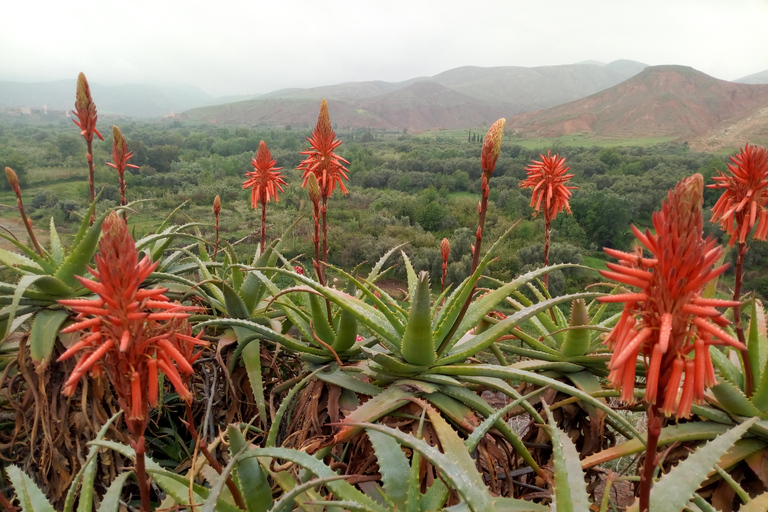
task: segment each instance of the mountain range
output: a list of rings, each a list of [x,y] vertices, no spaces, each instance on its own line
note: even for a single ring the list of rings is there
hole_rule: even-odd
[[[605,64],[592,61],[560,66],[526,67],[507,66],[486,68],[467,66],[449,70],[431,77],[419,77],[401,82],[370,81],[345,83],[305,89],[285,89],[250,98],[214,98],[195,86],[160,86],[138,85],[108,86],[90,84],[100,113],[149,117],[172,116],[177,119],[225,124],[308,127],[315,125],[319,99],[327,98],[335,127],[364,128],[414,132],[485,127],[500,117],[507,117],[507,132],[520,137],[552,137],[576,134],[618,139],[655,137],[684,140],[697,148],[711,150],[742,145],[745,141],[768,144],[768,70],[731,82],[719,80],[687,66],[649,66],[635,61],[621,60]],[[72,109],[75,80],[30,84],[0,81],[0,112],[23,106],[61,110]]]

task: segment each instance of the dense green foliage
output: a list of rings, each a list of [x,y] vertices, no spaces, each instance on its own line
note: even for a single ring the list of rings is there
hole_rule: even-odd
[[[468,249],[473,240],[481,171],[478,163],[482,142],[467,136],[417,135],[344,130],[336,129],[344,142],[339,153],[351,162],[349,196],[334,195],[329,206],[331,263],[349,268],[361,261],[376,261],[387,249],[404,242],[416,269],[440,275],[439,241],[446,236],[453,246],[447,281],[455,283],[467,276],[471,259]],[[648,147],[578,147],[528,148],[505,139],[493,178],[487,227],[492,240],[521,219],[490,273],[508,279],[541,260],[533,256],[543,237],[543,221],[531,215],[530,193],[517,188],[528,164],[549,149],[565,157],[578,187],[571,202],[573,216],[560,215],[553,224],[554,262],[583,262],[583,256],[601,256],[602,246],[627,249],[631,240],[630,225],[649,226],[652,214],[674,184],[683,177],[699,171],[707,179],[725,167],[725,157],[693,152],[684,144],[664,144]],[[153,123],[111,118],[121,127],[139,169],[126,176],[129,201],[153,199],[139,207],[138,218],[148,231],[179,204],[188,201],[181,214],[200,222],[212,223],[211,205],[216,194],[222,198],[222,237],[233,243],[259,228],[259,216],[251,211],[241,184],[260,140],[264,140],[286,174],[289,185],[278,203],[270,205],[270,233],[281,233],[298,212],[306,216],[284,248],[288,257],[312,253],[310,208],[296,170],[308,134],[301,130],[192,124],[171,120]],[[84,144],[68,119],[5,118],[0,125],[0,166],[12,166],[26,184],[25,193],[33,218],[42,224],[52,215],[57,223],[75,222],[86,206],[84,199],[78,204],[71,199],[85,196],[87,170],[83,160]],[[94,141],[97,187],[107,185],[102,197],[106,207],[119,201],[116,175],[103,164],[110,159],[111,140],[108,134],[104,141]],[[755,244],[747,264],[747,285],[766,295],[768,288],[758,270],[765,261],[763,244]],[[565,281],[573,291],[589,277],[572,272]],[[717,196],[716,191],[705,191],[705,207],[712,207]],[[12,205],[14,201],[6,186],[0,196],[2,204]],[[563,279],[554,274],[554,293],[563,292]],[[719,237],[719,230],[707,225],[706,231]]]

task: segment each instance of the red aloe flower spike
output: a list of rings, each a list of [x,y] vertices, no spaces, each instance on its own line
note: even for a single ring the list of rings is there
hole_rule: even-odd
[[[442,270],[441,287],[441,291],[445,291],[445,281],[447,274],[448,261],[450,254],[450,244],[447,238],[444,238],[441,243],[440,248],[442,260]]]
[[[545,266],[549,265],[550,224],[563,209],[570,215],[571,211],[569,201],[572,194],[571,190],[579,188],[567,184],[574,174],[566,174],[570,167],[565,167],[565,159],[556,154],[553,157],[549,151],[546,157],[540,154],[541,161],[534,161],[526,169],[528,175],[527,179],[521,181],[519,187],[533,189],[530,206],[535,208],[537,212],[541,210],[543,205],[543,212],[545,224],[544,261]],[[544,275],[545,286],[548,286],[548,276]]]
[[[763,147],[746,144],[740,152],[730,158],[732,163],[728,164],[729,175],[718,170],[719,175],[713,178],[716,183],[707,188],[722,189],[723,193],[713,208],[712,222],[719,222],[723,230],[730,236],[729,245],[738,242],[733,301],[740,299],[743,276],[743,264],[747,249],[746,239],[750,231],[754,228],[753,238],[764,240],[768,239],[768,181],[768,151]],[[745,377],[745,389],[747,396],[751,396],[754,386],[753,368],[748,353],[745,349],[742,354]],[[739,306],[734,306],[734,320],[737,337],[741,343],[746,344]]]
[[[738,154],[730,157],[732,163],[727,165],[731,175],[718,171],[719,176],[712,178],[717,182],[706,187],[716,189],[722,189],[723,193],[713,208],[712,222],[719,222],[723,230],[730,236],[729,246],[736,242],[745,243],[748,232],[756,225],[755,238],[763,240],[768,239],[768,211],[765,206],[768,202],[768,156],[768,151],[762,147],[747,144]]]
[[[113,126],[113,137],[112,156],[114,163],[107,162],[107,165],[117,170],[120,190],[121,204],[123,207],[127,204],[125,195],[126,187],[124,176],[126,168],[133,168],[138,169],[139,167],[135,165],[126,163],[133,155],[133,151],[129,152],[127,148],[127,143],[125,138],[117,126]]]
[[[723,267],[713,268],[723,251],[712,239],[703,240],[703,178],[697,174],[681,181],[668,195],[660,212],[655,212],[652,219],[655,233],[632,228],[640,243],[651,252],[652,258],[643,258],[639,252],[634,257],[626,253],[608,252],[620,259],[622,265],[611,265],[609,271],[600,271],[603,276],[631,286],[642,288],[640,292],[599,298],[603,302],[619,302],[618,297],[625,299],[622,316],[605,341],[615,350],[609,365],[609,381],[621,391],[622,401],[634,401],[635,373],[638,357],[642,355],[646,365],[646,397],[649,429],[647,455],[640,486],[640,510],[648,510],[649,496],[659,435],[661,431],[661,414],[688,417],[693,403],[703,401],[706,387],[714,384],[714,371],[709,353],[709,345],[727,345],[741,349],[743,345],[720,328],[729,323],[714,307],[732,305],[731,301],[719,301],[700,297],[705,285],[722,271]]]
[[[103,138],[96,128],[97,116],[96,108],[92,98],[89,85],[84,73],[81,72],[78,77],[76,92],[76,99],[75,106],[76,110],[72,111],[77,118],[72,120],[80,128],[81,134],[85,140],[87,145],[87,159],[89,167],[89,178],[90,202],[94,202],[95,196],[94,171],[92,144],[94,133],[99,139],[103,140]]]
[[[259,202],[262,206],[261,244],[259,252],[263,253],[265,245],[266,235],[266,203],[273,198],[277,203],[278,199],[278,191],[283,192],[282,185],[286,184],[280,172],[281,167],[274,167],[277,161],[271,158],[271,154],[265,142],[261,140],[255,158],[251,159],[254,170],[246,173],[247,178],[243,185],[244,189],[251,187],[251,205],[254,210]]]
[[[471,272],[474,272],[480,260],[481,245],[484,226],[488,205],[488,199],[490,191],[489,182],[491,175],[495,169],[497,159],[500,152],[506,119],[502,118],[496,121],[489,129],[484,139],[481,155],[481,167],[483,171],[481,179],[481,199],[478,205],[479,220],[476,235],[476,240],[472,250],[473,254],[473,258]]]
[[[348,180],[349,171],[343,164],[349,165],[349,162],[333,151],[343,143],[336,136],[331,124],[328,109],[327,101],[323,98],[317,124],[311,137],[306,139],[310,142],[310,149],[299,153],[307,156],[296,169],[303,171],[302,178],[302,187],[308,187],[309,175],[314,175],[317,180],[322,202],[320,210],[320,216],[322,220],[322,259],[317,263],[321,265],[327,260],[328,247],[327,242],[327,202],[337,184],[344,195],[348,192],[342,180]],[[320,268],[323,273],[326,269]]]

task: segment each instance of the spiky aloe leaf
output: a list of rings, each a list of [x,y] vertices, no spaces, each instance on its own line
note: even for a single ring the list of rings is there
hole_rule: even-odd
[[[252,457],[268,457],[286,460],[294,463],[321,478],[326,479],[325,486],[333,493],[335,497],[344,501],[354,502],[366,507],[372,512],[387,512],[387,510],[344,480],[336,480],[337,474],[322,461],[311,455],[300,451],[284,448],[254,448],[240,455],[237,459],[241,462]]]
[[[414,391],[403,386],[397,385],[391,385],[380,393],[364,403],[359,407],[354,410],[341,422],[342,426],[340,430],[335,436],[334,441],[339,442],[347,440],[360,430],[356,425],[360,423],[365,423],[376,420],[397,409],[406,403],[417,395]]]
[[[768,509],[768,492],[765,492],[753,498],[747,503],[743,505],[739,510],[741,512],[763,512]]]
[[[437,357],[431,328],[430,307],[430,289],[429,276],[427,272],[421,272],[416,282],[411,300],[411,308],[400,348],[403,358],[409,363],[416,365],[428,366],[434,363]]]
[[[659,437],[658,446],[664,446],[677,442],[713,439],[727,431],[730,426],[712,422],[691,422],[668,426],[663,428]],[[582,467],[586,469],[599,464],[643,451],[645,447],[640,439],[636,438],[591,455],[582,460]]]
[[[253,337],[251,331],[243,327],[234,326],[233,329],[238,339],[238,343],[247,343],[242,352],[242,359],[246,368],[250,385],[256,402],[260,421],[263,427],[267,425],[266,404],[264,389],[264,383],[262,378],[261,363],[261,344],[258,337]]]
[[[290,336],[278,332],[268,327],[253,321],[226,318],[202,322],[196,325],[195,329],[201,328],[207,326],[213,326],[217,325],[222,326],[241,327],[251,331],[273,342],[278,343],[291,350],[301,353],[308,353],[318,355],[325,355],[325,351],[308,345]]]
[[[494,377],[506,380],[519,380],[542,386],[548,386],[568,394],[582,401],[587,402],[604,411],[618,423],[625,427],[634,437],[643,438],[634,425],[633,425],[602,401],[574,387],[552,378],[532,372],[494,365],[478,364],[469,364],[467,365],[455,365],[435,366],[429,369],[426,373],[473,377]]]
[[[26,475],[21,469],[14,465],[10,465],[6,469],[7,474],[16,492],[16,494],[21,506],[22,512],[55,512],[53,507],[31,478]]]
[[[314,335],[325,343],[329,345],[333,344],[336,334],[330,324],[325,310],[319,298],[315,293],[310,291],[308,296],[312,318],[311,328]]]
[[[132,471],[127,471],[118,475],[112,482],[104,495],[96,512],[119,512],[119,510],[123,488],[127,479],[134,474]]]
[[[751,304],[751,315],[746,338],[749,357],[755,381],[759,383],[765,371],[766,363],[768,360],[768,335],[766,327],[766,316],[761,302],[754,297]]]
[[[69,314],[65,309],[44,309],[37,313],[32,323],[30,330],[29,339],[30,355],[34,361],[45,367],[50,359],[53,348],[62,324],[68,318]]]
[[[272,496],[271,487],[257,459],[246,459],[235,463],[234,470],[234,478],[245,502],[247,512],[265,512],[272,506]],[[246,440],[241,431],[230,425],[227,429],[227,435],[230,445],[230,457],[236,457],[241,451],[246,449]]]
[[[672,469],[657,482],[653,485],[650,501],[650,510],[657,512],[678,512],[683,509],[688,501],[720,459],[741,436],[756,422],[758,418],[752,418],[722,434],[698,449]]]
[[[720,376],[741,389],[743,389],[744,383],[743,373],[729,359],[716,345],[711,345],[709,350],[713,365],[716,367],[719,372]]]
[[[397,510],[405,510],[406,495],[408,486],[408,480],[410,469],[407,458],[400,446],[392,437],[377,431],[369,430],[367,434],[376,455],[379,468],[381,474],[384,494]]]
[[[742,390],[726,380],[723,380],[711,388],[712,391],[720,404],[722,409],[733,415],[744,416],[761,416],[761,411],[757,409],[747,397]]]
[[[452,350],[438,360],[438,364],[443,365],[462,362],[486,348],[500,337],[527,319],[558,304],[580,298],[591,298],[600,295],[590,292],[561,296],[543,301],[523,309],[501,321],[480,334],[472,337],[464,343],[455,345]]]
[[[581,512],[590,510],[589,500],[577,449],[569,437],[558,428],[551,411],[547,404],[543,402],[548,418],[548,429],[553,448],[554,470],[554,492],[552,508],[558,512]]]
[[[580,356],[584,355],[588,351],[590,343],[590,329],[581,326],[588,326],[590,322],[588,315],[586,302],[582,299],[572,301],[569,325],[570,329],[566,333],[564,341],[561,350],[563,356],[567,357]]]

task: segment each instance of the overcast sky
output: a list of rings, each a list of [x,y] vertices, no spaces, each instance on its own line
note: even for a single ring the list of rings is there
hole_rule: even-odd
[[[74,78],[83,70],[91,82],[107,84],[138,83],[190,83],[215,96],[263,93],[286,87],[308,87],[363,80],[400,81],[419,76],[430,76],[458,66],[536,66],[570,64],[588,60],[607,62],[626,58],[651,65],[672,64],[688,65],[720,79],[732,80],[768,69],[768,0],[272,0],[11,0],[4,0],[0,22],[0,80],[31,82]]]

